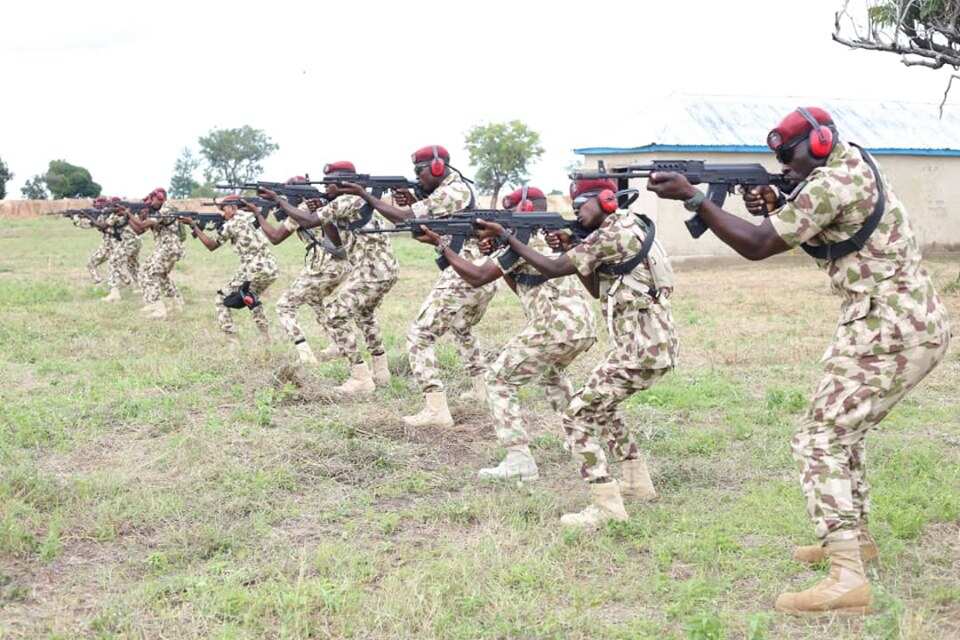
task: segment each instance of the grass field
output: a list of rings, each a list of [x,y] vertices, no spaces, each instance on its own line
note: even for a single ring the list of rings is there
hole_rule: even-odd
[[[772,613],[772,601],[782,589],[808,586],[824,572],[791,561],[791,545],[813,541],[787,442],[818,376],[817,361],[832,334],[838,307],[823,276],[809,261],[785,260],[765,265],[735,263],[679,271],[674,307],[681,334],[681,367],[658,386],[627,401],[624,412],[650,457],[660,500],[650,505],[628,505],[631,518],[592,535],[562,530],[558,515],[585,505],[589,495],[561,446],[558,422],[536,386],[523,389],[542,480],[523,486],[475,483],[476,469],[496,463],[501,454],[485,409],[456,399],[467,386],[453,344],[444,341],[439,351],[457,425],[451,430],[409,430],[398,417],[419,408],[421,399],[408,373],[402,337],[436,275],[432,251],[403,238],[395,243],[403,274],[381,313],[394,377],[392,387],[366,403],[338,402],[329,392],[348,375],[342,361],[300,372],[277,324],[274,345],[264,349],[248,316],[238,315],[244,346],[231,348],[216,329],[212,297],[236,266],[229,248],[210,255],[192,238],[174,276],[189,303],[185,313],[158,324],[139,318],[140,298],[130,293],[116,306],[98,301],[106,292],[90,285],[83,265],[99,237],[61,221],[3,220],[0,240],[0,638],[629,638],[750,639],[959,638],[960,626],[960,366],[957,350],[870,436],[870,478],[874,493],[874,529],[883,560],[871,573],[880,612],[864,619],[797,619]],[[493,352],[521,326],[522,312],[511,292],[501,290],[478,329],[485,347]],[[292,240],[278,249],[284,275],[266,297],[268,311],[302,264],[300,247]],[[941,290],[957,276],[956,258],[928,262]],[[604,339],[571,369],[578,383],[602,353]],[[305,308],[301,318],[316,349],[327,341]],[[954,318],[960,318],[960,296],[946,296]]]

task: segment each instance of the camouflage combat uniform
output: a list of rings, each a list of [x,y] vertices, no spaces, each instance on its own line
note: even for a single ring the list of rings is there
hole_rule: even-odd
[[[297,231],[299,237],[308,247],[304,268],[278,300],[276,307],[279,322],[292,341],[296,344],[305,343],[306,337],[297,321],[296,312],[302,305],[307,304],[313,309],[318,323],[322,326],[326,326],[327,318],[324,301],[343,281],[348,274],[349,264],[345,258],[335,256],[320,246],[312,246],[312,240],[300,229],[300,225],[291,217],[287,217],[282,224],[289,231]],[[333,218],[336,211],[359,210],[363,203],[362,199],[357,196],[341,195],[318,211],[316,215]],[[323,239],[323,232],[319,226],[310,230],[318,241]]]
[[[518,395],[520,386],[539,378],[553,410],[562,413],[568,406],[574,394],[573,386],[564,374],[566,367],[596,342],[596,320],[582,284],[573,276],[547,280],[521,258],[510,264],[512,251],[505,249],[494,256],[506,277],[513,277],[527,322],[523,329],[504,346],[487,373],[488,401],[499,441],[505,447],[529,445],[529,438],[523,423]],[[528,242],[531,249],[547,255],[553,253],[541,232]]]
[[[219,244],[231,243],[240,260],[240,266],[228,283],[217,292],[216,303],[218,323],[222,331],[229,334],[234,334],[238,332],[231,313],[231,309],[224,305],[224,297],[242,286],[245,282],[249,282],[249,290],[259,298],[278,277],[278,265],[266,238],[256,225],[255,215],[248,211],[238,210],[235,215],[212,233],[212,239]],[[269,325],[264,309],[264,305],[260,304],[251,310],[254,322],[261,333],[268,333]]]
[[[496,291],[495,282],[476,289],[462,279],[452,267],[443,271],[423,304],[407,335],[407,344],[412,372],[424,393],[443,391],[434,346],[435,342],[448,331],[453,332],[460,355],[468,374],[473,379],[487,374],[481,351],[470,329],[479,322]],[[442,218],[466,208],[473,199],[470,189],[457,173],[450,173],[428,197],[413,204],[412,209],[416,217]],[[468,239],[459,255],[472,262],[485,261],[475,239]]]
[[[601,298],[610,336],[610,346],[602,361],[593,369],[583,388],[577,391],[566,412],[565,428],[575,456],[581,463],[581,476],[588,481],[606,480],[609,476],[603,442],[618,461],[638,459],[640,450],[617,411],[618,405],[635,392],[647,389],[677,364],[678,338],[667,296],[669,292],[660,281],[655,284],[654,270],[669,270],[668,258],[658,244],[654,244],[649,256],[625,276],[608,275],[599,270]],[[581,243],[566,253],[580,274],[587,276],[603,265],[623,263],[638,255],[646,231],[635,215],[625,210],[610,215]]]
[[[180,225],[172,216],[176,215],[177,209],[171,205],[164,205],[158,214],[166,217],[160,219],[156,213],[148,213],[147,218],[156,220],[158,224],[152,228],[155,241],[154,251],[147,260],[141,273],[144,302],[149,305],[158,302],[161,296],[173,298],[182,303],[182,298],[170,275],[176,264],[184,255],[183,236]]]
[[[365,234],[341,232],[349,263],[349,273],[336,295],[327,308],[326,327],[339,351],[354,364],[362,362],[355,335],[351,323],[355,322],[363,334],[367,348],[372,355],[384,355],[382,335],[374,313],[398,279],[399,267],[388,234]],[[323,221],[337,223],[341,226],[357,219],[364,202],[350,201],[351,206],[326,206],[317,213]],[[385,220],[375,212],[365,228],[379,228],[385,224]],[[338,203],[342,198],[338,198],[330,204]]]
[[[881,222],[862,249],[833,261],[817,261],[830,277],[833,290],[843,298],[839,322],[833,341],[824,355],[824,375],[814,393],[809,411],[791,444],[801,470],[801,482],[809,514],[822,541],[853,540],[869,515],[869,489],[865,479],[865,434],[942,360],[948,347],[950,330],[946,308],[939,298],[925,269],[920,265],[921,255],[904,207],[885,180],[886,206]],[[824,167],[816,169],[771,218],[774,228],[788,245],[836,243],[852,236],[873,211],[879,193],[874,174],[857,149],[838,143]]]
[[[111,237],[111,250],[108,262],[107,284],[110,289],[118,289],[123,285],[139,285],[138,258],[141,242],[135,232],[131,229],[125,216],[118,214],[112,214],[103,219],[110,229],[105,233]]]
[[[114,239],[112,233],[101,231],[97,229],[101,234],[101,242],[89,258],[86,265],[88,272],[95,283],[100,283],[102,280],[98,270],[99,266],[108,261],[113,250],[114,244]],[[83,229],[96,229],[88,216],[75,215],[70,217],[74,226]]]

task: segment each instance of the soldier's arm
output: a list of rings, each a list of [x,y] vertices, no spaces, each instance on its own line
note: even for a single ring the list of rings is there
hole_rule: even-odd
[[[368,193],[362,186],[351,183],[345,183],[337,186],[338,191],[342,193],[346,193],[359,196],[368,204],[390,221],[394,223],[400,223],[415,217],[413,209],[405,207],[399,207],[388,203]]]
[[[274,245],[279,244],[288,238],[293,233],[286,227],[282,225],[276,227],[271,224],[259,209],[256,209],[254,213],[262,231],[269,241]]]
[[[724,210],[706,198],[697,210],[700,217],[716,236],[742,256],[749,260],[761,260],[785,251],[790,248],[777,232],[768,218],[759,225],[755,225],[739,217]],[[677,173],[665,172],[651,174],[646,188],[662,198],[678,200],[689,200],[699,191],[690,184],[686,177]]]
[[[195,238],[199,239],[204,246],[211,252],[216,250],[220,247],[220,243],[206,235],[195,220],[188,218],[181,218],[181,222],[190,225],[192,234]]]
[[[481,287],[503,276],[503,272],[497,264],[489,259],[479,266],[463,258],[448,246],[443,249],[442,255],[448,260],[451,267],[469,284],[475,288]],[[438,246],[441,240],[440,236],[430,229],[424,228],[421,235],[416,236],[417,240],[426,244]]]

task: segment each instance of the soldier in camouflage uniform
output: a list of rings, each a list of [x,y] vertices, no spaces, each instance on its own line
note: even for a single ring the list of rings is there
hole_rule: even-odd
[[[668,298],[674,285],[667,255],[654,239],[655,228],[648,219],[618,208],[615,184],[610,180],[580,180],[571,185],[571,195],[581,226],[591,232],[581,243],[571,246],[567,235],[561,237],[566,253],[554,259],[532,249],[494,223],[480,222],[481,226],[498,235],[510,248],[549,279],[577,273],[589,292],[603,300],[611,344],[602,361],[593,369],[584,387],[577,391],[565,411],[564,426],[575,458],[580,462],[580,476],[589,484],[593,503],[580,512],[563,515],[562,524],[592,528],[609,519],[625,520],[627,516],[621,495],[647,499],[655,497],[652,482],[635,440],[617,412],[618,405],[635,392],[646,390],[677,364],[678,340]],[[603,445],[623,464],[622,484],[610,477]]]
[[[114,246],[114,240],[113,235],[97,224],[88,216],[77,214],[69,217],[73,225],[82,229],[97,229],[101,234],[101,242],[89,258],[86,265],[88,271],[94,284],[100,284],[103,280],[98,270],[99,266],[108,261]],[[104,197],[97,197],[92,204],[94,208],[101,209],[108,203],[108,199]]]
[[[215,251],[228,242],[232,245],[240,260],[239,269],[222,289],[218,290],[215,302],[219,327],[226,335],[235,336],[238,332],[230,310],[225,304],[225,298],[240,290],[254,294],[259,300],[278,276],[277,260],[269,249],[266,238],[259,230],[255,214],[258,209],[232,195],[224,198],[218,204],[224,220],[223,224],[216,226],[209,236],[200,227],[196,219],[185,217],[179,221],[191,227],[192,234],[210,251]],[[254,322],[262,336],[269,340],[269,323],[262,303],[250,307]]]
[[[167,194],[163,188],[157,188],[144,199],[150,206],[140,216],[124,211],[129,223],[134,232],[141,234],[149,230],[153,231],[155,242],[154,251],[148,259],[141,273],[141,283],[145,305],[143,310],[150,319],[164,319],[167,315],[167,309],[160,296],[171,298],[176,308],[181,311],[184,303],[182,297],[170,276],[175,264],[184,256],[183,243],[184,235],[176,216],[177,208],[167,202]]]
[[[413,427],[434,426],[452,426],[453,422],[439,370],[434,347],[437,340],[449,330],[453,333],[468,375],[472,381],[471,393],[460,397],[482,401],[486,396],[484,381],[486,368],[483,355],[472,332],[472,327],[479,322],[496,290],[494,283],[478,288],[472,287],[452,269],[446,268],[442,273],[422,306],[406,338],[411,369],[425,396],[425,407],[421,412],[403,418],[405,423]],[[449,166],[449,154],[443,146],[434,145],[418,149],[412,157],[419,184],[430,195],[407,206],[397,206],[412,202],[412,197],[402,192],[396,194],[398,204],[390,204],[369,194],[357,185],[344,185],[343,189],[362,197],[393,223],[419,217],[443,217],[473,206],[474,198],[472,191],[458,171]],[[485,260],[474,238],[465,243],[460,255],[474,262]]]
[[[127,285],[139,290],[139,254],[142,244],[138,233],[131,227],[125,214],[119,211],[108,216],[105,221],[109,228],[114,241],[113,247],[108,264],[108,273],[107,282],[111,294],[105,299],[111,301],[120,299],[120,286]],[[122,201],[117,196],[108,200],[112,205]]]
[[[877,556],[877,549],[866,528],[869,511],[869,490],[865,478],[865,435],[945,357],[950,333],[947,312],[921,262],[921,255],[905,209],[869,154],[853,144],[839,142],[836,126],[827,112],[816,108],[800,109],[787,116],[768,136],[768,142],[796,186],[786,197],[767,187],[754,189],[744,197],[751,214],[771,216],[757,227],[718,208],[676,173],[653,175],[648,187],[662,197],[685,200],[685,206],[699,215],[721,240],[749,259],[757,260],[800,246],[826,270],[834,290],[843,298],[838,328],[823,358],[824,374],[813,395],[810,409],[792,442],[809,514],[822,545],[796,548],[794,558],[806,561],[830,558],[830,576],[803,592],[782,594],[776,601],[777,610],[797,614],[825,612],[860,613],[870,609],[872,596],[862,563]]]
[[[366,206],[362,199],[354,195],[340,194],[333,184],[327,186],[328,201],[308,212],[302,211],[270,190],[261,189],[260,194],[263,198],[276,202],[287,217],[280,229],[273,229],[263,217],[259,218],[265,232],[274,242],[280,242],[296,230],[308,247],[311,262],[283,295],[278,305],[278,313],[282,324],[297,347],[303,362],[317,362],[296,319],[296,310],[305,303],[312,305],[319,323],[324,324],[329,321],[329,314],[322,304],[346,280],[352,267],[348,251],[361,246],[348,227],[362,216]],[[351,363],[351,377],[335,391],[345,395],[369,394],[375,390],[375,383],[370,369],[363,359],[351,331],[343,331],[332,334],[339,349]],[[354,165],[347,160],[325,165],[325,175],[335,175],[339,173],[356,173]],[[321,227],[320,239],[308,230],[316,227]],[[296,182],[303,180],[298,178],[289,182]]]
[[[574,396],[573,386],[564,374],[566,367],[596,342],[596,324],[594,314],[583,287],[571,277],[546,279],[510,249],[503,248],[485,262],[475,264],[459,256],[448,245],[442,252],[453,268],[470,286],[481,287],[502,277],[520,298],[527,321],[526,326],[503,347],[487,374],[488,403],[495,423],[498,440],[507,450],[506,458],[495,467],[480,469],[478,476],[483,479],[508,479],[533,480],[539,477],[537,465],[529,449],[530,438],[523,424],[518,393],[521,386],[539,378],[549,402],[555,411],[564,412]],[[530,187],[518,189],[504,198],[503,208],[521,211],[546,211],[546,197],[540,189]],[[531,249],[543,254],[552,254],[545,233],[534,234],[529,243]],[[439,245],[442,238],[427,229],[421,241]],[[488,249],[488,239],[481,242],[481,250]]]

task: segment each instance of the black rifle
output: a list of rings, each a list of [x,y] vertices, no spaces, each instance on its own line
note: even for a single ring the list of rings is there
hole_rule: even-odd
[[[327,201],[327,195],[308,183],[297,183],[291,184],[276,182],[259,181],[243,183],[238,185],[222,184],[215,185],[217,189],[232,190],[251,190],[255,191],[261,188],[269,190],[287,199],[292,203],[296,205],[304,200],[317,199]]]
[[[175,220],[179,218],[187,218],[195,221],[201,229],[207,229],[211,227],[221,229],[227,220],[219,213],[207,213],[191,211],[176,211],[159,215],[157,219],[164,220]]]
[[[403,176],[381,176],[368,174],[346,173],[335,173],[325,176],[321,181],[310,181],[309,184],[331,184],[338,185],[346,183],[354,183],[371,190],[376,197],[380,197],[385,191],[405,189],[415,191],[419,200],[426,196],[418,181],[412,181]]]
[[[200,206],[211,207],[220,207],[224,205],[233,204],[239,206],[244,202],[259,208],[261,213],[264,217],[268,217],[272,210],[275,219],[281,223],[289,216],[273,201],[257,197],[242,197],[240,201],[203,202]]]
[[[727,195],[733,193],[738,186],[747,189],[756,186],[773,186],[783,191],[789,191],[793,185],[786,178],[784,174],[770,174],[760,163],[724,164],[711,164],[697,160],[656,160],[649,164],[612,167],[608,171],[602,161],[598,161],[598,172],[574,172],[569,177],[574,180],[603,178],[615,180],[620,190],[626,189],[629,179],[649,178],[652,173],[661,172],[672,172],[682,174],[693,185],[708,184],[707,197],[719,207],[723,206]],[[709,229],[697,213],[684,222],[693,238],[698,238]]]
[[[466,239],[477,236],[480,228],[477,224],[478,219],[494,222],[511,231],[522,242],[526,244],[534,231],[565,232],[570,234],[574,242],[582,241],[591,232],[581,226],[578,221],[564,218],[559,213],[549,212],[518,213],[510,210],[488,209],[474,209],[460,212],[441,218],[413,218],[397,224],[392,228],[370,229],[360,229],[358,233],[394,233],[409,232],[415,237],[422,234],[424,227],[441,236],[451,236],[450,248],[455,252],[459,253]],[[444,270],[448,264],[442,256],[436,262]]]
[[[43,215],[53,216],[55,215],[70,216],[80,215],[92,219],[110,215],[111,212],[103,209],[95,208],[81,208],[77,209],[69,209],[58,211],[45,212]]]

